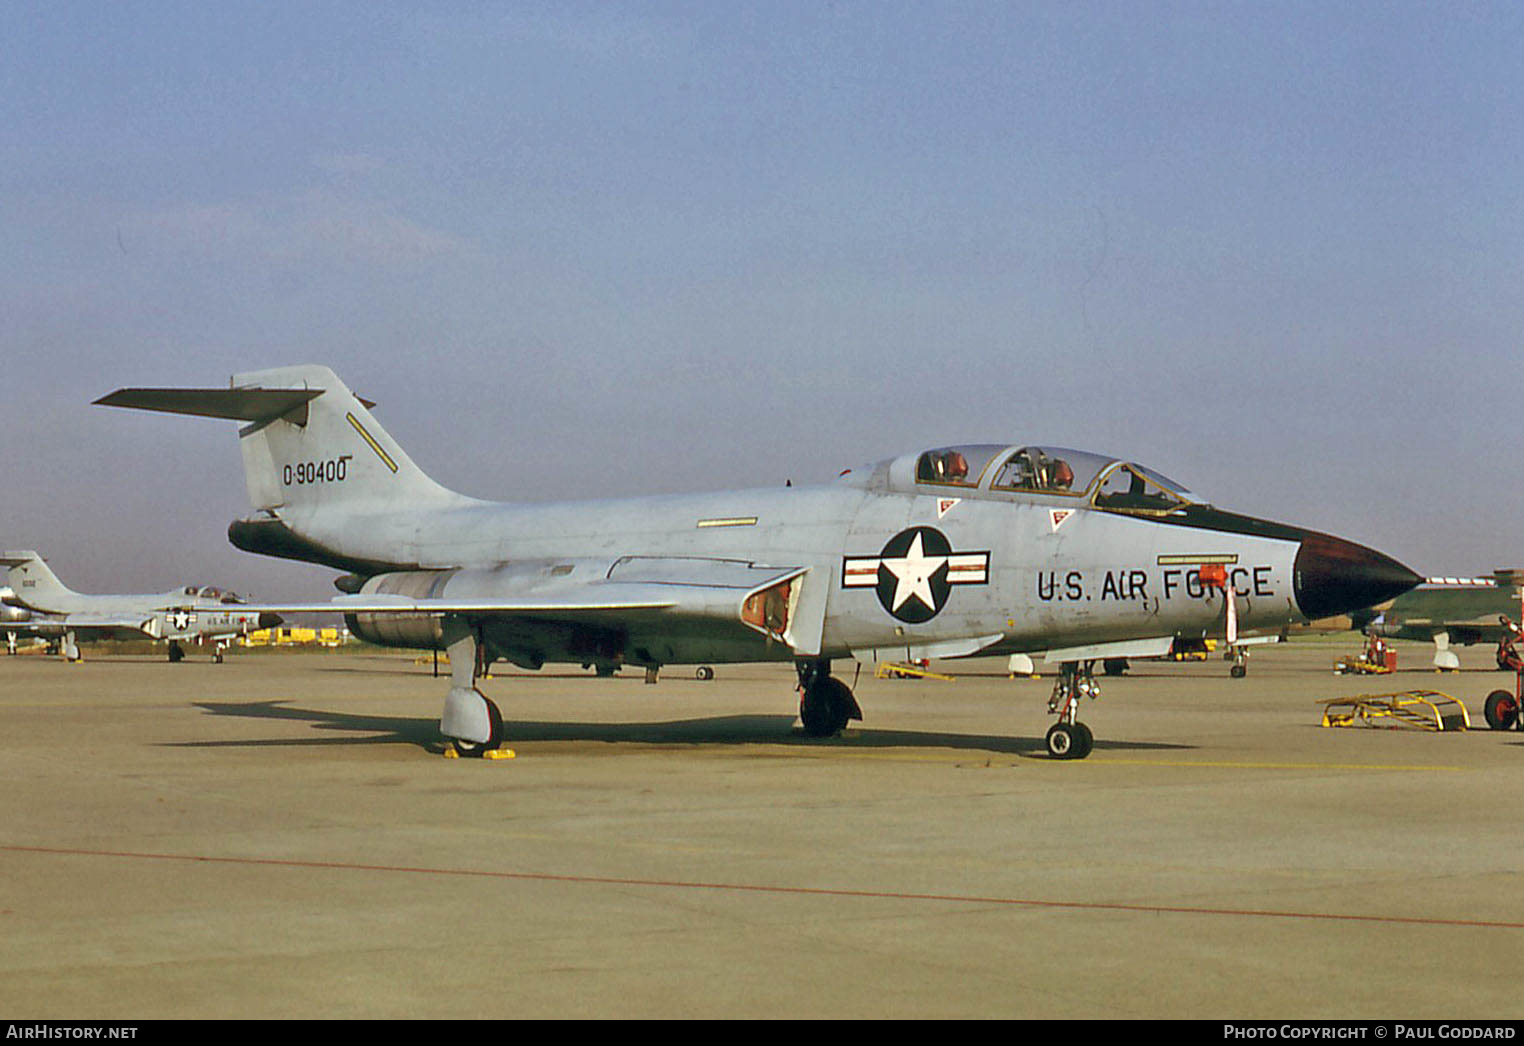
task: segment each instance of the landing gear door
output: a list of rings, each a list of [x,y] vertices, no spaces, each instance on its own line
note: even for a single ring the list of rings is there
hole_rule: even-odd
[[[799,656],[816,656],[820,653],[829,583],[828,577],[816,566],[783,579],[748,594],[742,604],[741,617],[744,623],[787,645]]]

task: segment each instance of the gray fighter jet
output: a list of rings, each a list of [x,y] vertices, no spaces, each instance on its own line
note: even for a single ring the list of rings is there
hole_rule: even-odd
[[[504,739],[500,712],[474,685],[484,667],[499,658],[531,669],[550,662],[639,666],[790,660],[797,666],[802,724],[809,735],[832,735],[861,714],[850,687],[831,671],[833,662],[1038,653],[1061,667],[1048,709],[1058,718],[1046,737],[1053,757],[1083,758],[1094,739],[1075,714],[1081,697],[1098,692],[1091,668],[1098,659],[1164,655],[1176,637],[1265,629],[1373,605],[1410,588],[1420,577],[1392,559],[1344,539],[1214,509],[1165,476],[1135,463],[1089,452],[1022,444],[946,446],[847,471],[828,484],[574,503],[508,504],[478,500],[445,489],[425,475],[331,370],[310,364],[236,375],[227,389],[121,389],[100,399],[101,404],[237,420],[252,514],[230,525],[229,540],[244,550],[348,570],[334,601],[271,607],[282,612],[344,611],[353,632],[376,643],[449,651],[452,676],[440,727],[462,755],[492,750]]]
[[[35,618],[40,625],[42,617],[16,604],[15,595],[12,589],[7,586],[0,586],[0,631],[4,631],[8,654],[13,655],[18,652],[18,640],[23,637],[34,639],[38,634],[33,623]]]
[[[0,566],[8,567],[7,586],[0,594],[6,613],[0,620],[0,629],[6,630],[8,646],[14,653],[16,633],[38,636],[57,643],[61,654],[70,661],[81,660],[80,639],[152,639],[166,642],[170,662],[184,659],[184,641],[212,642],[215,660],[220,662],[230,640],[253,629],[273,627],[281,622],[276,613],[248,608],[237,595],[216,588],[191,586],[160,594],[128,595],[85,595],[65,587],[36,551],[0,552]]]

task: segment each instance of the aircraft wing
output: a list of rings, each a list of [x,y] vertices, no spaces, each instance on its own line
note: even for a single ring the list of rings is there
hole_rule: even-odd
[[[1267,635],[1240,636],[1233,645],[1241,647],[1278,644],[1287,641],[1279,634],[1271,634]]]
[[[88,634],[102,638],[142,638],[146,636],[156,638],[156,620],[151,617],[120,616],[84,613],[77,613],[63,616],[29,622],[15,626],[18,631],[25,629],[39,635],[58,636],[72,631],[77,634]]]
[[[573,617],[592,614],[643,611],[671,610],[679,607],[679,599],[665,592],[652,591],[643,586],[609,586],[616,591],[597,594],[593,597],[481,598],[423,598],[386,594],[340,596],[324,602],[265,604],[253,604],[248,607],[259,612],[300,613],[478,615]]]
[[[341,596],[321,602],[240,605],[239,610],[278,613],[341,613],[351,615],[408,615],[516,618],[527,624],[601,623],[630,621],[632,615],[678,619],[694,623],[743,625],[789,643],[790,623],[799,604],[799,588],[792,583],[807,572],[807,567],[776,568],[738,561],[685,557],[625,557],[595,580],[546,584],[543,566],[522,564],[484,581],[478,574],[457,595],[448,582],[438,596],[420,597],[380,592]]]
[[[1063,648],[1050,649],[1044,653],[1044,660],[1050,663],[1060,663],[1069,661],[1098,660],[1109,658],[1147,658],[1168,656],[1174,641],[1173,635],[1142,639],[1108,642]]]

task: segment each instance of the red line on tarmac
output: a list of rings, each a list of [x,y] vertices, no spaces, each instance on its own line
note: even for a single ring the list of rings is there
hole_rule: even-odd
[[[218,856],[0,845],[0,852],[63,856],[72,856],[320,870],[406,874],[589,885],[610,885],[670,889],[743,892],[854,899],[879,899],[991,905],[1028,908],[1156,914],[1220,916],[1517,930],[1524,929],[1524,922],[1382,915],[1373,915],[1075,901],[1062,901],[969,895],[653,879],[353,863],[286,859]]]

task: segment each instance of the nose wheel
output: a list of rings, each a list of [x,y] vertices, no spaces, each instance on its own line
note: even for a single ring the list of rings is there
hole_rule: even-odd
[[[1089,755],[1093,747],[1093,734],[1088,726],[1080,722],[1069,723],[1059,722],[1050,727],[1045,738],[1047,750],[1051,757],[1057,759],[1082,759]]]
[[[1044,739],[1050,758],[1069,760],[1085,758],[1092,752],[1094,741],[1092,730],[1075,718],[1080,697],[1094,698],[1099,695],[1099,687],[1093,675],[1093,662],[1063,662],[1049,704],[1049,712],[1057,714],[1060,719],[1049,728]]]

